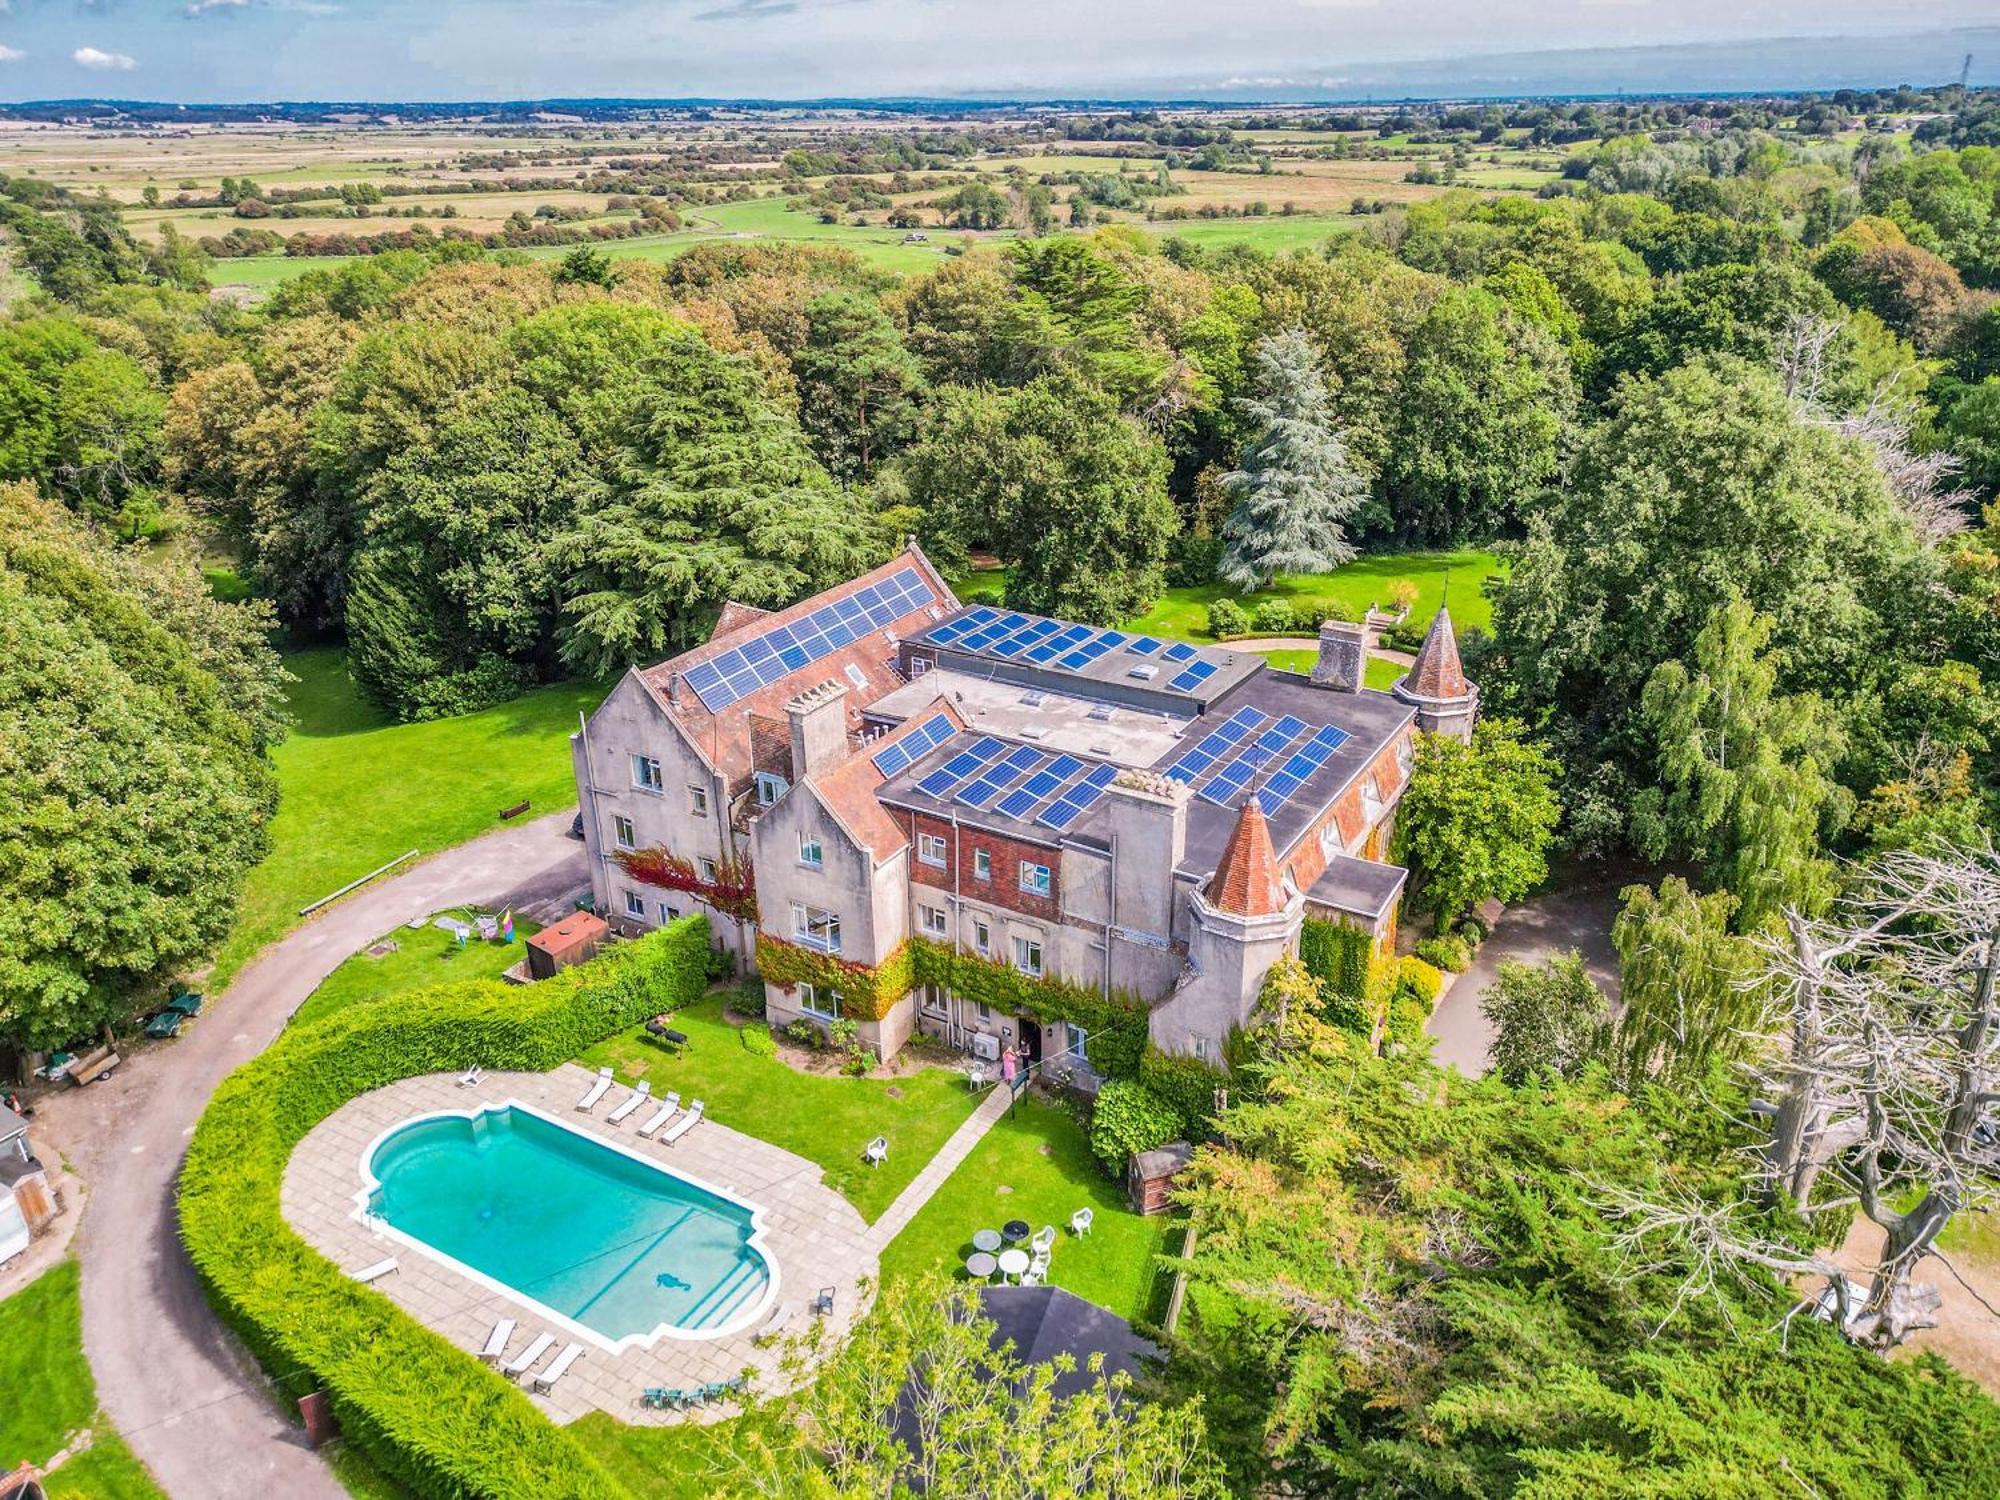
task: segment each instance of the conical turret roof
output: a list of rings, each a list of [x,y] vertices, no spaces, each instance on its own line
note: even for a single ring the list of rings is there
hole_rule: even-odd
[[[1265,816],[1255,795],[1244,800],[1239,819],[1205,892],[1209,900],[1218,909],[1244,916],[1267,916],[1283,911],[1286,899],[1278,875],[1277,863]]]
[[[1463,671],[1454,629],[1447,609],[1441,607],[1435,615],[1414,663],[1400,685],[1410,694],[1428,699],[1449,700],[1467,698],[1473,691]]]

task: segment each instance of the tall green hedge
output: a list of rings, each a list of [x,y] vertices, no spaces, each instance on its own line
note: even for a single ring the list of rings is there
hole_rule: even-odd
[[[348,1100],[405,1077],[473,1067],[544,1072],[651,1013],[678,1008],[703,993],[709,938],[705,917],[691,916],[527,989],[492,981],[460,982],[360,1005],[292,1030],[219,1086],[190,1143],[177,1198],[182,1239],[212,1301],[288,1397],[325,1388],[346,1439],[407,1488],[428,1497],[572,1497],[576,1500],[624,1500],[628,1492],[580,1444],[545,1418],[513,1384],[402,1312],[383,1295],[356,1284],[295,1234],[280,1213],[280,1184],[290,1153],[311,1128]]]

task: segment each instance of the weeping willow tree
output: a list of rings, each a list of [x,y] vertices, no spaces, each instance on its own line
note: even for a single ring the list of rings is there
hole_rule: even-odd
[[[1738,899],[1726,891],[1701,895],[1678,876],[1668,876],[1656,891],[1639,884],[1622,891],[1624,907],[1613,926],[1612,939],[1620,958],[1623,1011],[1614,1039],[1615,1065],[1628,1088],[1651,1078],[1666,1080],[1704,1075],[1715,1060],[1742,1057],[1752,1044],[1765,1002],[1765,992],[1754,980],[1756,954],[1749,942],[1729,932]]]

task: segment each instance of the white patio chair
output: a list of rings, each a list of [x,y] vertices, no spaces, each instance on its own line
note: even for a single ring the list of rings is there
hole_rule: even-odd
[[[607,1117],[607,1123],[617,1125],[634,1113],[650,1095],[650,1082],[642,1081],[634,1089],[627,1099],[621,1102]]]
[[[460,1076],[457,1081],[458,1087],[477,1087],[483,1080],[483,1070],[476,1065]]]
[[[485,1362],[497,1364],[503,1356],[507,1344],[511,1338],[517,1323],[511,1317],[497,1320],[481,1352],[481,1357]]]
[[[1070,1222],[1070,1230],[1075,1236],[1082,1237],[1088,1234],[1094,1221],[1094,1210],[1088,1206],[1077,1210],[1073,1213]]]
[[[641,1125],[639,1133],[642,1137],[651,1137],[678,1111],[681,1095],[676,1091],[665,1095],[661,1108]]]
[[[521,1353],[503,1367],[504,1373],[516,1379],[538,1362],[555,1341],[554,1334],[544,1331],[528,1344]]]
[[[670,1146],[675,1144],[701,1122],[705,1106],[701,1100],[695,1100],[685,1115],[660,1136],[662,1143]]]
[[[869,1142],[864,1152],[864,1158],[871,1167],[879,1166],[888,1154],[888,1144],[885,1137],[879,1136]]]
[[[613,1079],[613,1069],[604,1066],[579,1100],[576,1106],[577,1111],[588,1112],[594,1108],[611,1086]]]

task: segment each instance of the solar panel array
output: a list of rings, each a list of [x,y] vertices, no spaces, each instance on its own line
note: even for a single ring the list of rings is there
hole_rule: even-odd
[[[1185,643],[1168,643],[1154,637],[1024,615],[979,605],[930,631],[924,639],[933,644],[1037,666],[1078,673],[1121,647],[1143,658],[1157,657],[1182,669],[1166,684],[1171,690],[1188,692],[1217,673],[1217,665],[1199,657],[1196,648]]]
[[[917,728],[872,757],[874,765],[885,778],[896,774],[951,737],[955,727],[948,715],[938,714],[927,720]]]
[[[778,627],[686,670],[684,679],[709,711],[718,711],[848,645],[870,631],[937,602],[935,594],[914,567],[904,567],[881,582],[855,591],[799,620]]]
[[[938,800],[949,800],[1023,821],[1038,821],[1054,829],[1064,830],[1097,801],[1116,772],[1116,766],[1091,763],[1071,754],[1048,752],[1032,745],[1012,745],[986,734],[962,748],[916,782],[916,789]],[[913,764],[923,751],[909,758]]]
[[[1348,737],[1346,732],[1332,725],[1315,728],[1291,714],[1275,719],[1252,707],[1241,707],[1165,770],[1165,776],[1194,787],[1206,775],[1196,795],[1224,808],[1238,806],[1245,790],[1264,767],[1286,755],[1277,772],[1255,793],[1266,816],[1274,815],[1331,756]]]

